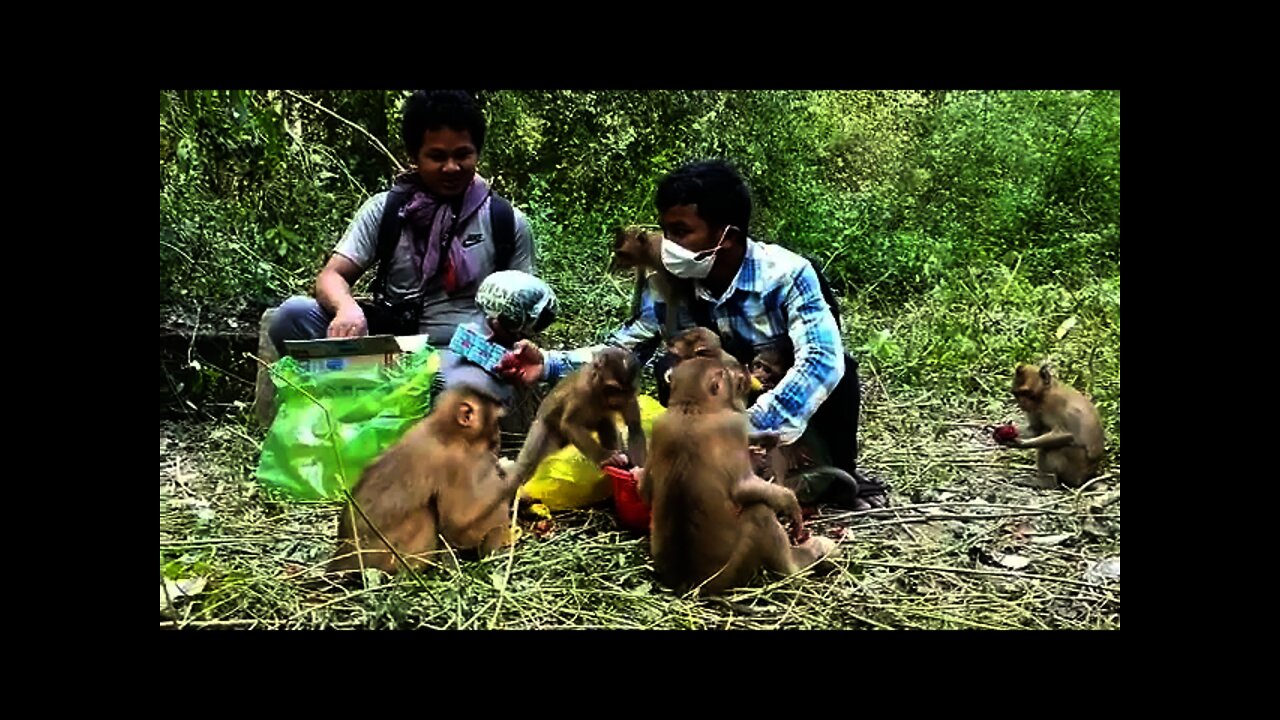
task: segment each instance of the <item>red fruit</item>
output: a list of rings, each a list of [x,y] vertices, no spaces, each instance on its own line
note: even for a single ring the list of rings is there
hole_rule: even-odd
[[[507,353],[502,358],[495,368],[495,372],[501,377],[508,379],[518,376],[522,372],[524,365],[514,353]]]
[[[1007,442],[1017,438],[1019,433],[1014,425],[1004,425],[1003,426],[997,427],[994,432],[994,438],[998,441],[1003,442]]]
[[[605,466],[602,472],[612,480],[615,507],[621,524],[629,529],[642,532],[648,530],[650,525],[650,509],[639,496],[635,479],[630,471],[612,466]]]

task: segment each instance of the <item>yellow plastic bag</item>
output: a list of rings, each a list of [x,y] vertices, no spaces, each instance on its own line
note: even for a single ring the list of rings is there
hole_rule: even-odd
[[[607,500],[612,494],[612,483],[593,462],[585,457],[577,448],[570,444],[543,459],[528,482],[521,489],[521,498],[545,504],[552,511],[586,506]],[[641,422],[647,440],[651,437],[654,421],[666,410],[654,398],[640,394],[639,399]],[[625,426],[619,424],[620,437],[626,438]]]

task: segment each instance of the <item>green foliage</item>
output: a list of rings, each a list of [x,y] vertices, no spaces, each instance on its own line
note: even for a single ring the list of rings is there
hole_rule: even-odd
[[[846,298],[848,342],[893,383],[1004,399],[1005,377],[1015,362],[1053,359],[1065,379],[1094,394],[1118,433],[1119,371],[1119,92],[1112,91],[578,91],[489,91],[480,95],[490,127],[479,170],[528,215],[536,237],[539,273],[555,287],[565,310],[548,335],[550,342],[579,343],[598,337],[624,319],[631,292],[626,277],[605,275],[611,228],[624,222],[654,222],[653,191],[661,175],[691,158],[724,157],[736,163],[753,189],[752,236],[781,243],[814,259]],[[316,104],[365,129],[404,162],[398,116],[406,91],[304,92],[190,91],[161,93],[161,307],[204,307],[206,314],[249,312],[311,287],[315,274],[361,202],[387,186],[393,163],[370,139]],[[1059,339],[1057,329],[1072,316],[1078,323]]]
[[[160,135],[160,307],[206,307],[231,316],[249,307],[257,310],[290,294],[308,290],[319,267],[361,201],[378,190],[390,173],[390,160],[364,151],[365,137],[286,93],[241,91],[161,92]],[[343,94],[341,106],[363,120],[382,117],[385,132],[384,92]]]

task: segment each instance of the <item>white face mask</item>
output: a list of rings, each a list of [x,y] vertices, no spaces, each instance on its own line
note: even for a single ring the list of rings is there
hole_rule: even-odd
[[[723,243],[730,225],[726,227],[719,241],[715,247],[710,250],[695,252],[686,249],[668,238],[664,237],[661,243],[661,258],[664,266],[676,277],[688,279],[703,279],[708,276],[714,264],[716,254]]]

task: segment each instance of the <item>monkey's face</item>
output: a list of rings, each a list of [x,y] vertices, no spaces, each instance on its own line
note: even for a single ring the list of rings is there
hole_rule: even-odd
[[[610,268],[611,272],[633,268],[640,264],[643,257],[643,247],[642,243],[643,233],[641,229],[635,226],[619,229],[615,235],[614,253]]]
[[[624,349],[610,346],[597,354],[593,361],[591,381],[592,388],[606,407],[612,410],[621,410],[635,394],[639,367],[631,353]]]
[[[443,198],[454,198],[465,192],[475,175],[478,153],[468,130],[459,131],[443,126],[436,130],[426,130],[416,160],[417,174],[430,191]]]
[[[615,378],[604,379],[601,392],[605,406],[614,411],[621,411],[627,404],[629,400],[635,393],[635,388],[622,382]]]
[[[764,391],[772,390],[785,374],[785,368],[775,353],[762,351],[752,361],[750,370],[752,376],[757,380]]]
[[[722,347],[719,337],[709,329],[701,327],[697,327],[684,332],[672,339],[668,344],[668,351],[682,360],[686,360],[695,357],[718,357]]]
[[[1026,413],[1034,412],[1039,408],[1043,394],[1047,384],[1048,368],[1042,368],[1032,365],[1019,365],[1015,371],[1012,392],[1019,409]]]

